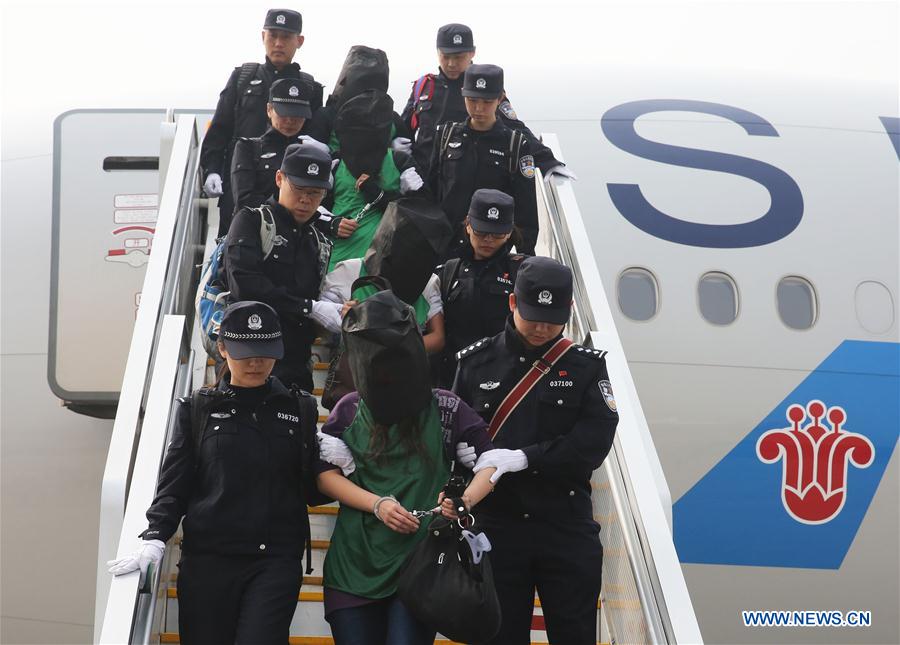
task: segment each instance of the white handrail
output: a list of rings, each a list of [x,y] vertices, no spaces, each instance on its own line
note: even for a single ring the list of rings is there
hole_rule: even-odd
[[[134,472],[118,542],[118,553],[113,557],[122,557],[136,550],[143,541],[137,536],[146,526],[145,512],[154,498],[173,398],[173,393],[184,331],[185,317],[180,315],[166,315],[163,320],[147,403],[147,410],[141,429],[141,435],[134,466]],[[111,645],[120,645],[130,642],[139,578],[138,572],[113,577],[104,571],[110,582],[108,599],[103,608],[104,614],[99,642]]]
[[[565,252],[574,262],[579,273],[577,280],[585,288],[576,303],[583,334],[589,332],[592,346],[607,350],[607,369],[615,390],[620,418],[614,448],[607,461],[615,458],[617,469],[610,462],[603,465],[607,475],[618,469],[627,485],[620,491],[610,476],[610,494],[619,519],[629,518],[634,526],[622,526],[622,537],[640,598],[649,639],[679,643],[702,643],[702,638],[672,538],[671,498],[616,327],[571,181],[551,181],[550,186],[538,186],[538,195],[544,197],[549,190],[562,230],[543,232],[542,241],[552,242],[553,233],[558,236],[557,243],[565,245]],[[559,159],[563,159],[556,135],[546,134],[541,137]]]
[[[110,581],[105,564],[115,554],[122,524],[135,444],[139,429],[139,418],[149,373],[149,367],[164,285],[182,189],[192,146],[197,142],[195,116],[185,115],[179,117],[175,138],[160,201],[152,249],[147,266],[115,420],[102,481],[98,547],[94,641],[99,639]]]

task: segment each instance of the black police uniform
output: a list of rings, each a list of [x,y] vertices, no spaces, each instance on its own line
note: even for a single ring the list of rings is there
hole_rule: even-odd
[[[413,83],[413,89],[400,118],[406,130],[413,134],[413,155],[418,167],[427,173],[438,126],[448,123],[465,121],[468,117],[462,92],[463,75],[455,79],[449,79],[440,68],[438,74],[428,74]],[[535,165],[544,172],[562,163],[553,156],[552,151],[519,119],[509,100],[504,94],[498,107],[497,116],[507,127],[522,132],[528,141],[534,157]],[[440,27],[437,37],[437,48],[446,53],[457,53],[475,50],[471,28],[460,24],[450,24]]]
[[[503,330],[509,313],[509,296],[513,289],[519,266],[527,256],[511,253],[512,242],[510,241],[489,258],[476,261],[471,243],[463,247],[460,257],[449,260],[437,270],[440,280],[446,339],[438,382],[442,387],[451,385],[456,369],[456,353],[470,344],[486,336],[492,336]],[[475,192],[468,215],[472,226],[489,233],[509,233],[513,226],[514,206],[512,198],[498,191],[483,189]]]
[[[271,197],[266,203],[273,215],[276,231],[272,252],[264,258],[260,237],[260,214],[246,207],[239,211],[227,235],[224,264],[227,285],[230,291],[229,301],[255,300],[266,303],[278,312],[282,325],[285,356],[276,365],[273,373],[286,383],[298,385],[305,390],[312,391],[312,376],[308,364],[311,354],[311,346],[316,336],[315,325],[309,317],[312,313],[312,301],[318,298],[330,257],[331,243],[315,226],[316,216],[300,225],[288,210]],[[326,186],[330,163],[328,154],[308,146],[302,145],[288,151],[281,169],[290,177],[298,178],[306,174],[313,165]]]
[[[191,414],[192,399],[179,399],[175,424],[160,475],[156,496],[147,513],[149,527],[141,537],[166,541],[174,534],[182,517],[184,533],[178,583],[179,630],[182,643],[230,642],[285,643],[303,575],[302,555],[309,536],[307,504],[314,496],[315,476],[312,467],[319,455],[314,433],[318,413],[313,397],[293,394],[275,377],[257,389],[233,387],[225,378],[212,396],[194,399],[204,402],[205,414]],[[202,427],[198,436],[191,423],[196,419]]]
[[[274,177],[281,165],[285,150],[291,143],[303,144],[299,137],[305,134],[312,114],[310,105],[312,89],[310,84],[289,79],[282,79],[275,82],[270,89],[269,101],[280,116],[287,116],[308,119],[302,129],[295,136],[285,136],[273,127],[269,127],[261,137],[239,138],[235,145],[231,169],[231,182],[233,201],[237,210],[244,206],[257,207],[271,197],[277,197],[278,191]]]
[[[266,109],[270,86],[280,78],[294,78],[304,80],[314,86],[311,107],[313,114],[322,104],[323,86],[315,81],[311,75],[301,71],[299,64],[292,62],[280,70],[266,57],[265,64],[247,63],[234,69],[220,95],[215,112],[202,144],[200,154],[200,164],[204,173],[204,180],[212,173],[220,175],[223,183],[223,193],[219,200],[220,220],[218,236],[226,235],[234,208],[229,174],[232,154],[236,140],[241,137],[258,137],[264,133],[269,124]],[[288,10],[269,10],[263,29],[276,29],[300,33],[302,25],[301,14]],[[278,22],[278,16],[283,16],[283,22]]]
[[[516,220],[522,233],[523,243],[518,250],[530,254],[534,252],[538,231],[538,221],[534,177],[534,161],[529,141],[497,120],[490,130],[482,132],[472,129],[468,120],[462,123],[440,125],[435,139],[429,171],[429,186],[457,232],[457,237],[445,257],[457,257],[467,242],[462,226],[474,192],[481,187],[500,190],[512,196],[516,204]],[[502,89],[502,69],[492,65],[472,65],[466,73],[464,92],[477,92],[497,96]]]
[[[605,363],[605,352],[575,345],[534,385],[508,418],[492,442],[496,448],[521,449],[529,459],[524,471],[504,474],[493,492],[478,505],[478,521],[492,542],[491,561],[503,615],[502,628],[492,643],[528,644],[535,587],[540,596],[550,642],[573,644],[596,643],[597,604],[601,586],[602,554],[598,524],[592,519],[591,473],[601,465],[611,447],[618,418]],[[484,338],[457,353],[459,364],[454,391],[489,422],[500,403],[557,338],[536,349],[522,342],[510,316],[505,330],[492,338]],[[522,291],[538,294],[531,285],[523,285],[524,269],[520,269],[516,289],[520,308]],[[567,295],[549,287],[556,302]]]

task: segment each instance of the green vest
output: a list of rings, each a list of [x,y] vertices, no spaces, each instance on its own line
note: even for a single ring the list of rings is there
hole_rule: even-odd
[[[363,257],[370,244],[380,222],[384,211],[372,209],[358,220],[358,227],[349,238],[335,237],[328,271],[331,271],[337,263],[344,260]],[[333,215],[341,217],[356,217],[367,203],[362,193],[356,190],[356,179],[348,170],[345,163],[340,162],[335,174]],[[385,191],[398,192],[400,188],[400,172],[393,160],[392,150],[388,150],[384,158],[378,178],[379,187]]]
[[[426,510],[436,507],[438,495],[449,477],[449,466],[443,450],[440,414],[435,399],[420,417],[422,440],[432,463],[427,464],[417,455],[407,456],[405,449],[396,438],[396,426],[390,426],[387,445],[380,466],[366,456],[374,421],[364,401],[360,398],[356,416],[341,438],[348,445],[356,464],[356,469],[348,478],[359,486],[379,496],[394,495],[407,510]],[[385,598],[396,593],[397,573],[410,551],[425,537],[427,521],[423,521],[415,534],[403,534],[392,531],[372,514],[341,505],[324,566],[324,586],[367,598]]]

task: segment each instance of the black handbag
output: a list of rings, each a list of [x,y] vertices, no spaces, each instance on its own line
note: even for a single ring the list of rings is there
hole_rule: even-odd
[[[458,523],[439,516],[434,518],[428,528],[428,535],[408,556],[399,573],[398,595],[407,608],[417,619],[453,641],[470,643],[490,640],[500,629],[501,611],[495,588],[488,554],[484,553],[478,565],[473,563],[471,550],[462,535]]]

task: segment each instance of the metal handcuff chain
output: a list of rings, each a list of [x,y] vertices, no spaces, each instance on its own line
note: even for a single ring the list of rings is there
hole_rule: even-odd
[[[376,198],[372,201],[365,204],[361,210],[351,218],[355,221],[360,222],[364,217],[371,209],[373,205],[380,200],[381,200],[384,195],[384,191],[382,189]]]

